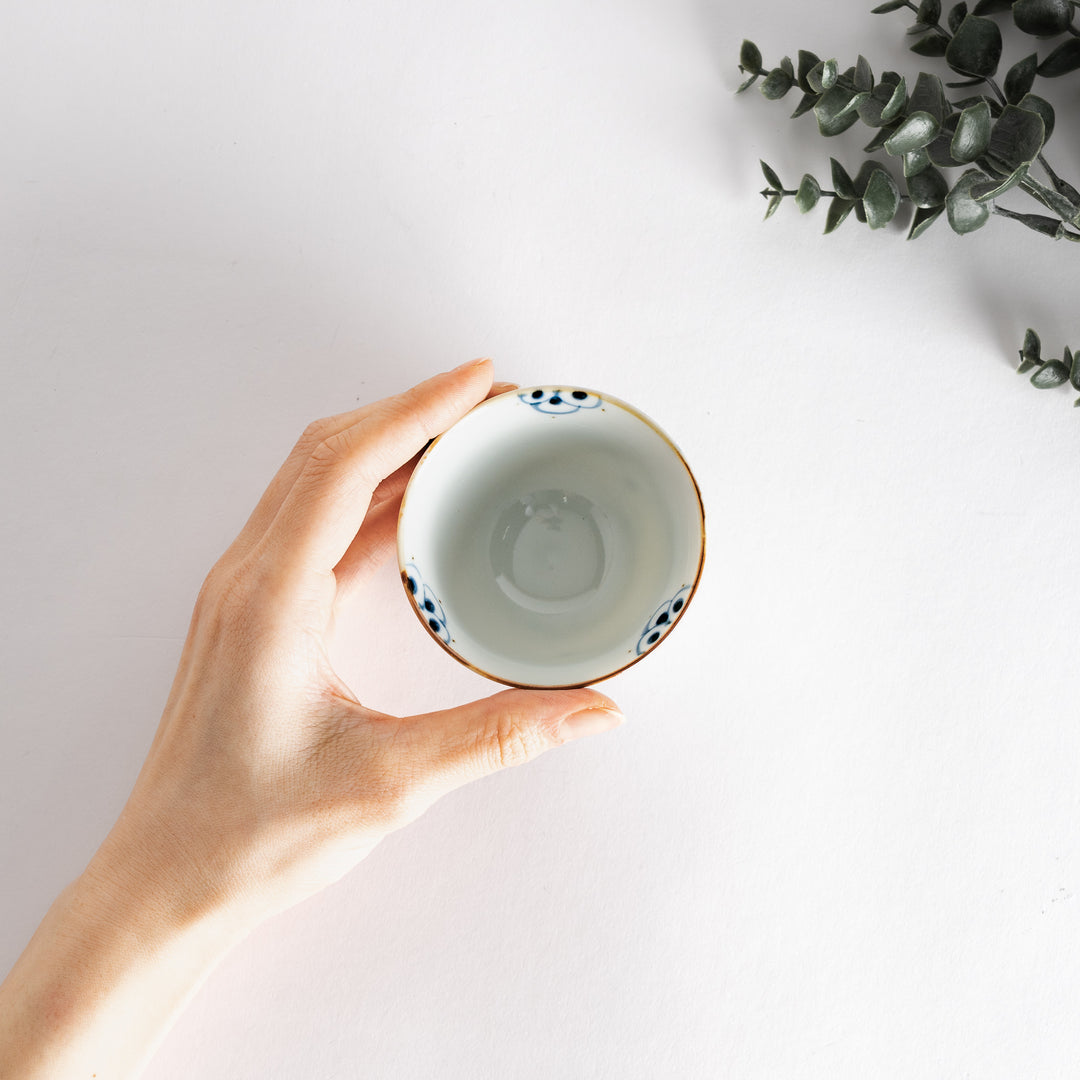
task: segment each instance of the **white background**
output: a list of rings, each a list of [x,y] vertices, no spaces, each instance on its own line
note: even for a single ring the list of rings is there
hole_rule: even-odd
[[[903,14],[875,18],[861,2],[638,0],[155,3],[6,2],[0,39],[0,453],[2,457],[0,840],[0,969],[9,967],[57,891],[83,867],[123,804],[161,712],[197,589],[307,421],[387,394],[471,357],[491,354],[503,379],[595,386],[645,408],[678,440],[700,479],[709,516],[710,558],[697,601],[661,652],[603,687],[629,714],[626,726],[450,795],[329,891],[262,927],[220,966],[163,1046],[148,1077],[609,1078],[1075,1077],[1080,1069],[1080,741],[1076,688],[1079,413],[1066,390],[1037,392],[1012,370],[1025,326],[1037,326],[1051,355],[1080,342],[1080,251],[999,220],[963,239],[941,224],[910,245],[900,223],[874,234],[854,222],[823,238],[824,208],[801,218],[790,203],[762,224],[760,156],[793,185],[807,168],[826,180],[830,153],[858,168],[867,128],[827,142],[784,101],[734,95],[739,40],[754,37],[771,65],[801,47],[908,73],[945,68],[905,53]],[[388,567],[346,637],[341,672],[370,705],[406,711],[443,707],[496,689],[453,663],[423,634]],[[1052,158],[1077,183],[1077,78],[1044,86],[1060,111]],[[1012,59],[1032,49],[1008,37]]]

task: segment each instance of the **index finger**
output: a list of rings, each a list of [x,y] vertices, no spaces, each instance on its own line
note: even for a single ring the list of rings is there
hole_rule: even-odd
[[[416,455],[426,443],[444,431],[485,398],[492,385],[493,369],[490,360],[477,360],[436,376],[400,394],[376,403],[354,424],[326,438],[310,453],[262,540],[279,566],[305,571],[329,574],[342,558],[362,525],[372,496],[379,483]]]

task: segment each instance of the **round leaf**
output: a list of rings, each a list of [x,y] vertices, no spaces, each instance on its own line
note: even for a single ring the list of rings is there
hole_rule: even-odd
[[[923,111],[927,112],[937,120],[939,124],[943,121],[948,112],[944,89],[941,80],[937,76],[924,73],[919,73],[908,103],[909,112]]]
[[[857,63],[854,80],[856,90],[869,93],[874,87],[874,80],[872,70],[870,65],[866,58],[860,54]]]
[[[937,135],[940,129],[940,123],[928,112],[918,111],[909,114],[899,128],[889,138],[884,145],[887,152],[894,155],[901,155],[927,146]]]
[[[863,198],[863,204],[869,226],[873,229],[881,228],[888,224],[896,214],[901,200],[899,188],[892,176],[884,168],[878,168],[874,172],[867,185]]]
[[[942,9],[941,0],[922,0],[917,9],[916,16],[916,22],[926,24],[932,26],[937,23],[940,17]]]
[[[1017,108],[1037,113],[1043,120],[1044,129],[1043,144],[1049,141],[1055,125],[1055,112],[1050,103],[1041,97],[1028,93],[1017,104]]]
[[[893,87],[893,91],[888,101],[884,106],[879,116],[882,123],[890,122],[901,114],[907,102],[905,78],[901,77]],[[889,85],[883,82],[883,85]]]
[[[955,71],[972,76],[991,76],[996,73],[1002,50],[1002,39],[999,27],[992,19],[968,14],[961,24],[944,53],[947,62]]]
[[[770,71],[761,84],[760,88],[763,95],[770,100],[780,99],[788,93],[794,84],[794,78],[781,68],[775,68]]]
[[[971,187],[975,184],[986,180],[986,176],[978,170],[969,170],[962,175],[946,198],[946,211],[949,223],[954,232],[962,236],[982,227],[990,217],[990,211],[987,206],[976,201],[970,194]]]
[[[1021,359],[1026,362],[1033,363],[1041,363],[1041,343],[1038,333],[1029,327],[1026,332],[1022,348],[1020,352]]]
[[[1030,382],[1036,387],[1042,389],[1056,387],[1068,381],[1070,377],[1070,369],[1059,360],[1050,360],[1032,374]]]
[[[1071,37],[1052,51],[1040,64],[1037,71],[1040,76],[1051,78],[1062,76],[1080,68],[1080,38]]]
[[[948,39],[937,33],[927,35],[910,46],[910,51],[925,57],[939,57],[947,55]]]
[[[759,74],[763,72],[762,61],[762,56],[756,44],[749,40],[744,40],[741,47],[739,65],[741,70],[753,74]]]
[[[967,3],[962,1],[955,4],[950,10],[948,14],[948,25],[951,32],[955,33],[968,13]]]
[[[931,165],[929,156],[925,148],[909,152],[904,154],[903,163],[904,176],[907,178],[913,177]]]
[[[804,93],[816,92],[807,80],[808,73],[821,61],[814,53],[800,49],[798,53],[798,67],[797,82]]]
[[[940,171],[931,165],[917,174],[908,178],[907,183],[908,193],[914,206],[921,208],[933,208],[943,205],[949,190],[948,183]]]
[[[1055,36],[1066,31],[1070,26],[1072,19],[1072,7],[1068,0],[1016,0],[1012,8],[1014,21],[1017,27],[1025,33],[1042,38]]]
[[[826,218],[824,233],[829,234],[839,227],[857,204],[852,201],[834,196],[830,203]]]
[[[960,115],[958,123],[950,145],[951,157],[962,163],[971,162],[983,154],[989,144],[991,131],[991,115],[989,105],[985,100],[964,110]]]
[[[836,84],[822,95],[814,109],[821,135],[834,136],[851,127],[858,119],[857,105],[859,96]]]
[[[1021,165],[1033,161],[1040,151],[1045,140],[1045,130],[1042,118],[1038,113],[1007,104],[993,126],[987,153],[994,162],[1002,165],[1006,173],[1011,173]]]
[[[1004,80],[1004,94],[1008,103],[1015,104],[1030,90],[1035,78],[1038,65],[1037,54],[1033,53],[1014,64],[1007,73]]]
[[[815,207],[821,196],[821,187],[811,174],[804,174],[795,196],[795,203],[801,213],[807,213]]]
[[[834,158],[830,158],[832,185],[838,196],[845,200],[855,200],[858,196],[851,178],[844,166]]]

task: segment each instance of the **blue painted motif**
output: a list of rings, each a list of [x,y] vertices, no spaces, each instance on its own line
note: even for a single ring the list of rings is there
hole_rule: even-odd
[[[684,586],[668,601],[659,607],[647,623],[639,638],[636,651],[639,656],[652,649],[670,630],[685,607],[691,592],[691,586]]]
[[[447,645],[451,640],[444,609],[436,596],[424,582],[415,564],[410,562],[406,568],[406,584],[413,601],[429,629]]]
[[[590,394],[582,390],[554,388],[555,389],[543,388],[519,394],[519,398],[538,412],[556,415],[567,415],[585,409],[596,408],[602,404],[602,399],[597,395]]]

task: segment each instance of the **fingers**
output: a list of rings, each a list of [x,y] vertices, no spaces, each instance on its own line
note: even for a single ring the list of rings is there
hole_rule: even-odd
[[[424,763],[424,770],[438,787],[450,789],[510,766],[526,763],[551,748],[577,738],[608,731],[622,723],[624,717],[610,698],[592,689],[550,691],[536,690],[508,690],[465,706],[413,718],[398,732],[400,750]]]
[[[244,554],[262,538],[313,451],[322,441],[359,423],[371,414],[381,403],[377,402],[315,421],[309,424],[268,486],[230,550],[232,554]],[[514,390],[518,384],[507,382],[496,382],[490,388],[488,397]]]
[[[376,487],[422,449],[426,443],[457,421],[488,394],[492,386],[492,366],[489,360],[479,360],[437,376],[405,392],[375,404],[355,423],[324,438],[311,450],[261,541],[280,568],[320,573],[329,573],[345,555],[360,529]]]

